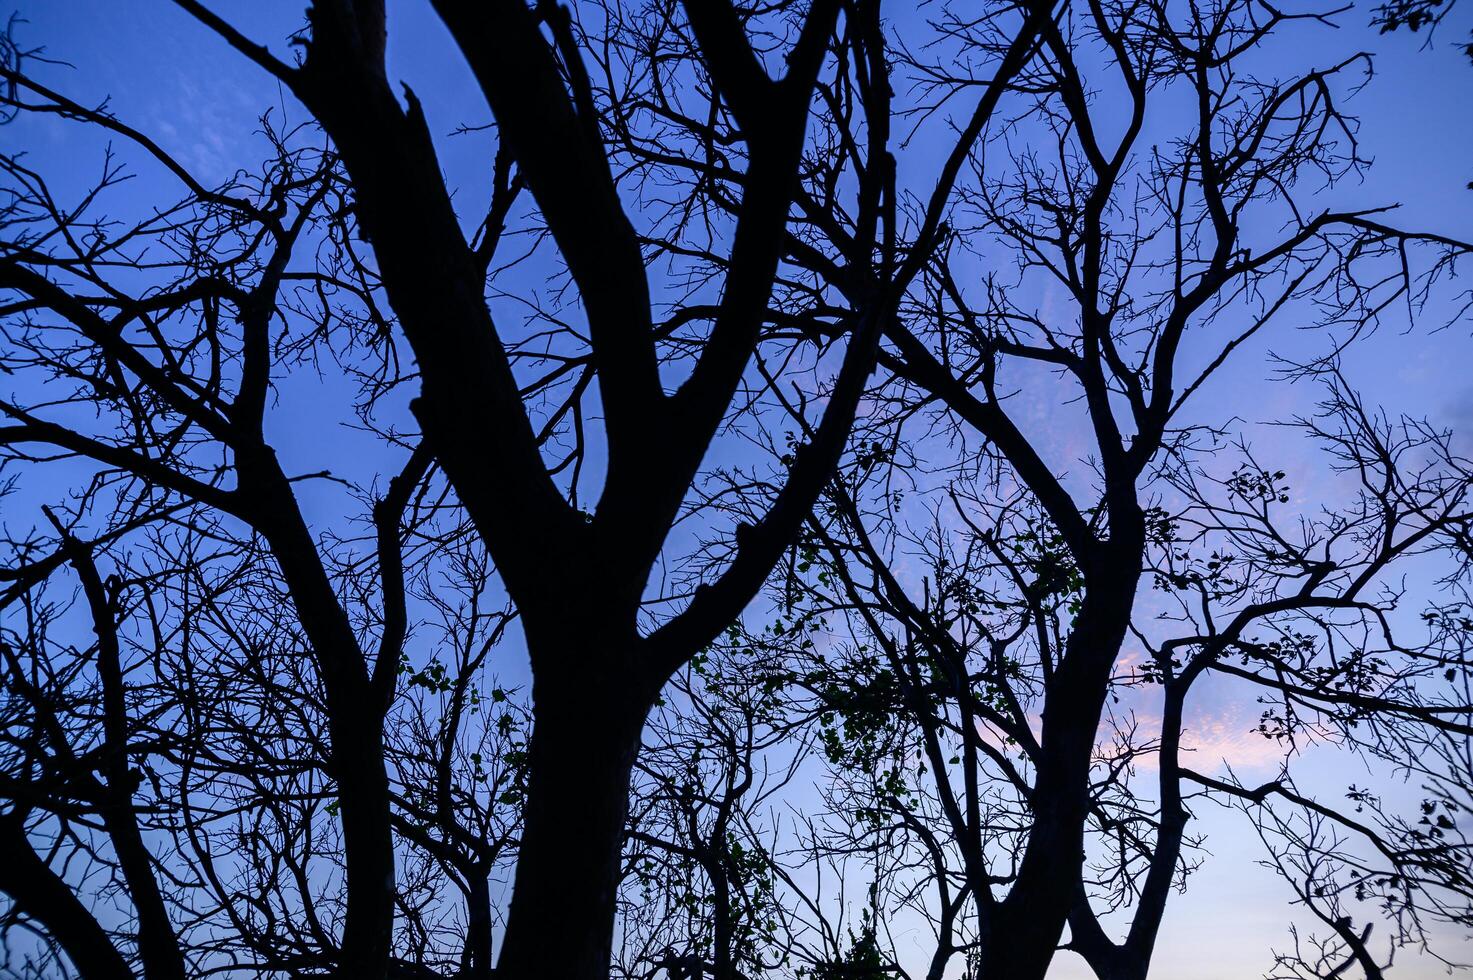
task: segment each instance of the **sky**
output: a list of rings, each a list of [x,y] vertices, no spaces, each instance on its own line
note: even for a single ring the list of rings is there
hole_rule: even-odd
[[[256,119],[267,109],[299,123],[306,115],[265,75],[164,0],[19,0],[21,45],[45,44],[47,56],[68,64],[46,68],[45,77],[79,102],[101,103],[158,141],[207,183],[225,178],[239,165],[254,163],[260,151]],[[1371,13],[1365,4],[1339,15],[1340,31],[1306,31],[1296,52],[1308,62],[1331,63],[1358,49],[1375,54],[1375,76],[1350,105],[1362,122],[1359,139],[1375,165],[1364,182],[1335,188],[1328,206],[1399,201],[1398,223],[1459,238],[1473,230],[1473,66],[1453,45],[1473,27],[1473,3],[1464,0],[1425,49],[1422,36],[1378,34],[1367,26]],[[1211,856],[1167,914],[1152,976],[1164,980],[1228,980],[1259,975],[1269,964],[1269,947],[1285,943],[1286,889],[1257,863],[1258,841],[1237,815],[1206,807],[1198,814]],[[1453,427],[1462,450],[1473,453],[1473,341],[1468,323],[1441,332],[1382,330],[1347,359],[1347,372],[1369,401]],[[450,136],[457,125],[487,122],[488,113],[426,2],[391,2],[391,72],[421,92],[448,173],[474,175],[489,169],[487,136]],[[1204,392],[1197,413],[1205,419],[1244,418],[1257,448],[1290,460],[1291,480],[1304,499],[1330,489],[1331,476],[1298,458],[1296,448],[1268,424],[1311,408],[1316,393],[1307,387],[1264,381],[1268,354],[1308,349],[1321,340],[1289,331],[1263,338]],[[366,479],[379,465],[372,440],[338,425],[351,392],[343,380],[313,377],[283,388],[272,435],[290,467]],[[1214,757],[1232,762],[1246,781],[1269,773],[1277,758],[1250,732],[1257,708],[1210,689],[1195,702],[1190,736],[1203,760]],[[0,146],[25,147],[34,166],[65,187],[81,191],[99,172],[98,140],[74,125],[53,119],[0,127]],[[301,25],[302,0],[216,0],[213,7],[250,35],[282,54],[285,36]],[[1067,469],[1085,452],[1082,426],[1048,425],[1050,462]],[[157,168],[140,167],[125,194],[137,207],[179,191]],[[1341,760],[1325,752],[1303,760],[1309,780],[1322,780],[1327,792],[1357,775]],[[1041,391],[1021,394],[1014,411],[1040,422],[1059,418],[1057,403]],[[467,179],[456,196],[465,215],[480,212],[484,181]],[[1435,964],[1406,961],[1395,975],[1408,980],[1444,975]],[[925,172],[941,149],[921,145],[901,162]],[[1088,975],[1081,964],[1061,955],[1051,978],[1067,980]],[[325,519],[338,504],[325,487],[308,505]],[[916,15],[899,3],[897,18]]]

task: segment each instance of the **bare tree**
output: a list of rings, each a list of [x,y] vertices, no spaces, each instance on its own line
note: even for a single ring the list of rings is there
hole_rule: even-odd
[[[342,976],[385,976],[403,952],[395,928],[419,929],[396,875],[396,833],[470,888],[502,851],[487,827],[469,833],[453,799],[430,803],[395,783],[425,761],[425,739],[454,742],[464,675],[480,661],[463,652],[443,730],[420,732],[419,749],[399,745],[395,700],[411,624],[406,512],[441,477],[493,565],[531,654],[533,728],[519,772],[516,876],[496,968],[502,977],[606,974],[630,779],[645,718],[668,678],[731,624],[789,545],[840,456],[874,360],[877,339],[934,249],[959,165],[1034,49],[1048,7],[998,7],[995,71],[911,235],[894,190],[887,52],[876,3],[619,5],[434,4],[494,116],[497,141],[486,215],[458,215],[418,98],[389,76],[383,2],[314,2],[294,61],[280,59],[196,0],[179,6],[293,94],[330,143],[308,128],[267,132],[267,170],[208,187],[145,133],[35,77],[17,44],[6,44],[6,111],[56,117],[118,137],[181,184],[183,197],[129,225],[100,217],[125,169],[111,158],[92,192],[64,202],[18,156],[7,156],[7,233],[0,260],[7,374],[22,379],[2,403],[7,464],[31,470],[61,459],[87,459],[96,475],[65,528],[93,519],[107,538],[139,512],[186,510],[193,533],[227,535],[274,565],[313,669],[300,682],[327,737],[299,733],[321,757],[279,801],[277,856],[340,849],[341,915],[316,916],[306,904],[319,883],[298,863],[272,889],[294,878],[304,944]],[[361,385],[359,417],[408,461],[379,487],[361,487],[374,531],[368,540],[315,530],[269,436],[276,385],[323,358],[340,363]],[[805,401],[818,409],[780,484],[732,529],[699,495],[707,451],[775,380],[759,349],[811,352]],[[519,230],[555,253],[577,312],[535,308],[524,330],[493,318],[487,295],[509,283],[497,249]],[[813,289],[786,272],[809,224],[826,226],[864,297],[840,306],[812,304]],[[667,595],[651,577],[673,549],[672,531],[694,505],[730,543],[696,585]],[[688,200],[666,215],[629,206],[626,191],[663,180]],[[412,424],[377,413],[385,395],[415,385]],[[316,838],[312,802],[330,786],[335,843]],[[579,506],[587,459],[601,471],[595,506]],[[484,919],[467,963],[489,970]],[[295,953],[276,951],[262,968],[303,969]]]
[[[1352,751],[1406,761],[1413,745],[1465,740],[1469,702],[1451,684],[1467,667],[1459,648],[1399,620],[1395,569],[1426,560],[1450,570],[1443,588],[1464,588],[1471,472],[1440,430],[1410,419],[1391,421],[1364,407],[1337,371],[1337,356],[1401,304],[1415,312],[1469,245],[1396,229],[1377,211],[1311,209],[1302,189],[1359,171],[1354,121],[1341,110],[1342,76],[1359,70],[1365,55],[1284,80],[1259,80],[1239,64],[1280,32],[1324,18],[1231,1],[1207,8],[1095,3],[1045,26],[1043,53],[1025,78],[1037,96],[952,214],[954,236],[928,267],[929,302],[904,308],[887,326],[881,361],[893,380],[875,393],[890,409],[857,435],[864,450],[818,511],[806,543],[809,570],[784,586],[803,599],[805,630],[838,616],[841,656],[794,672],[829,713],[833,762],[842,767],[852,820],[835,840],[841,849],[862,838],[895,840],[938,933],[932,976],[958,955],[981,977],[1041,977],[1064,940],[1104,978],[1145,976],[1168,898],[1195,863],[1188,826],[1197,794],[1296,805],[1376,851],[1392,867],[1361,874],[1393,902],[1402,942],[1420,914],[1465,921],[1469,854],[1455,833],[1424,840],[1392,816],[1377,828],[1298,792],[1289,776],[1256,789],[1190,770],[1181,760],[1185,700],[1202,676],[1233,678],[1265,702],[1264,732],[1287,747],[1330,732]],[[1284,474],[1241,451],[1238,469],[1219,471],[1234,434],[1190,415],[1195,396],[1258,334],[1309,315],[1325,330],[1327,353],[1290,373],[1329,379],[1324,414],[1297,423],[1358,488],[1344,508],[1280,519]],[[1009,407],[1009,389],[1042,383],[1079,408],[1090,442],[1087,471],[1061,476],[1045,447],[1054,418],[1026,421]],[[1113,708],[1124,691],[1147,684],[1159,692],[1159,728]],[[1139,147],[1151,106],[1176,99],[1178,131]],[[994,264],[1000,247],[1017,258],[1018,280],[968,273],[977,254]],[[1143,584],[1175,597],[1175,612],[1159,623],[1141,617]],[[1099,918],[1099,907],[1131,910],[1129,933],[1115,940]],[[1142,789],[1137,768],[1151,761],[1155,785]],[[1437,779],[1457,786],[1461,770],[1450,764]]]
[[[455,120],[485,151],[470,214],[417,94],[393,77],[382,0],[315,0],[284,58],[196,0],[174,3],[294,100],[260,119],[261,159],[211,184],[130,123],[66,96],[58,68],[8,35],[0,51],[4,118],[55,119],[113,141],[90,188],[64,194],[21,153],[0,154],[0,496],[7,504],[0,575],[0,770],[4,941],[19,975],[713,978],[908,976],[894,924],[924,922],[926,978],[1042,978],[1060,948],[1079,953],[1103,980],[1145,977],[1170,897],[1203,857],[1191,818],[1212,800],[1244,814],[1316,927],[1275,956],[1285,976],[1379,976],[1442,925],[1467,925],[1470,906],[1468,584],[1473,469],[1438,426],[1367,407],[1341,357],[1393,315],[1420,316],[1471,246],[1395,226],[1389,208],[1337,210],[1316,198],[1366,167],[1344,100],[1362,83],[1367,55],[1276,79],[1251,73],[1284,34],[1322,29],[1335,14],[1248,1],[943,4],[895,17],[877,0],[432,3],[490,116]],[[1259,458],[1242,428],[1198,415],[1199,396],[1266,335],[1312,322],[1323,346],[1282,370],[1327,392],[1319,411],[1282,422],[1334,472],[1344,498],[1291,504],[1286,465]],[[1256,698],[1283,765],[1265,782],[1189,764],[1189,703],[1211,682]],[[1303,746],[1331,742],[1423,792],[1411,811],[1367,785],[1327,803],[1294,766]],[[371,457],[348,479],[287,438],[294,387],[328,378],[323,414]],[[130,202],[122,185],[140,164],[177,183],[177,200]],[[1087,461],[1062,465],[1048,443],[1071,415],[1088,435]],[[531,684],[505,684],[498,652],[525,646]],[[1017,411],[1016,391],[1060,402],[1042,419]],[[1434,570],[1436,597],[1407,590],[1405,570]]]

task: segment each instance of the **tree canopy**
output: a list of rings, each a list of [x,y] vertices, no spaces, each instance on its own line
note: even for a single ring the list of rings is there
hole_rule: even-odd
[[[208,177],[150,122],[74,96],[69,73],[16,18],[0,48],[7,131],[35,137],[44,123],[88,134],[97,158],[60,164],[19,144],[0,151],[0,715],[0,939],[17,977],[916,978],[1039,980],[1067,956],[1102,980],[1145,980],[1176,897],[1212,855],[1202,816],[1232,810],[1286,890],[1290,930],[1262,941],[1272,977],[1380,977],[1409,959],[1455,965],[1446,937],[1473,926],[1473,464],[1448,426],[1367,395],[1356,356],[1370,344],[1466,343],[1468,234],[1404,224],[1394,204],[1342,193],[1372,167],[1353,108],[1374,61],[1355,47],[1299,49],[1365,13],[1249,0],[1109,0],[891,5],[879,0],[431,1],[461,92],[404,78],[385,0],[314,0],[291,35],[263,37],[199,0],[173,0],[192,31],[278,89],[226,178]],[[1201,750],[1203,703],[1251,704],[1261,755],[1249,768]],[[1378,27],[1434,27],[1446,10],[1383,7]],[[1287,413],[1230,394],[1273,385],[1295,393]],[[1365,773],[1343,787],[1305,770],[1333,756]]]

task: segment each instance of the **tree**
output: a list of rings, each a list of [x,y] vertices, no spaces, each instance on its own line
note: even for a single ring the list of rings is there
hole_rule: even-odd
[[[444,796],[432,807],[394,785],[403,776],[394,706],[410,631],[410,513],[431,487],[448,487],[511,601],[532,661],[532,730],[520,771],[516,879],[496,967],[500,977],[606,974],[630,781],[643,722],[668,678],[720,634],[756,594],[838,462],[873,363],[877,337],[934,249],[959,165],[1033,50],[1048,7],[999,8],[996,69],[914,229],[904,224],[894,187],[887,55],[876,3],[654,4],[636,14],[614,6],[435,3],[493,116],[497,135],[490,206],[472,234],[455,208],[420,101],[390,78],[383,2],[327,0],[311,4],[295,62],[280,59],[196,0],[177,4],[292,93],[329,141],[265,118],[268,165],[212,188],[128,122],[74,101],[27,70],[27,51],[6,43],[7,110],[56,117],[122,138],[182,185],[183,198],[119,227],[101,212],[126,171],[111,158],[93,191],[66,204],[16,155],[4,157],[9,192],[1,269],[7,374],[21,379],[0,405],[7,465],[32,470],[60,460],[88,460],[91,483],[50,539],[25,536],[14,545],[24,555],[118,543],[142,527],[179,526],[191,544],[217,536],[275,568],[248,604],[252,618],[280,619],[263,601],[272,589],[288,598],[295,622],[275,622],[312,660],[310,675],[289,667],[310,705],[280,719],[283,739],[308,738],[319,764],[263,776],[307,780],[292,792],[262,785],[260,794],[298,834],[280,855],[323,846],[307,833],[329,780],[344,884],[339,928],[309,917],[306,961],[344,976],[383,976],[396,961],[396,832],[470,884],[500,852],[484,835],[470,842]],[[700,487],[703,459],[744,407],[744,388],[774,383],[754,358],[775,337],[778,346],[817,352],[811,399],[825,403],[775,491],[731,531],[729,555],[687,596],[651,595],[651,577]],[[408,461],[378,488],[360,487],[374,531],[366,543],[316,533],[271,438],[273,391],[317,358],[335,359],[360,381],[360,416]],[[508,328],[487,303],[499,248],[515,220],[547,237],[577,298],[576,324],[540,309],[553,330]],[[784,271],[804,221],[832,225],[848,197],[845,262],[865,298],[792,315]],[[629,188],[674,175],[677,196],[698,185],[719,203],[699,216],[683,202],[670,217],[630,206]],[[416,385],[412,425],[378,412],[402,385]],[[270,690],[273,652],[255,647],[239,668]],[[146,975],[171,971],[143,954],[145,896],[128,882]],[[57,818],[59,805],[13,815],[30,835]],[[586,462],[602,475],[592,510],[577,506]],[[292,867],[300,910],[316,886],[302,864]],[[53,934],[74,910],[40,916],[22,909]],[[490,969],[481,927],[467,963]],[[320,717],[326,744],[292,728]],[[41,557],[28,586],[56,569],[55,557]],[[655,260],[673,265],[668,282],[652,278]],[[669,613],[642,624],[653,600]],[[821,193],[827,214],[806,211]]]
[[[1470,469],[1438,428],[1367,409],[1338,370],[1339,355],[1402,301],[1415,312],[1469,245],[1388,225],[1383,211],[1315,208],[1307,194],[1363,167],[1339,89],[1364,56],[1283,80],[1260,80],[1240,65],[1296,20],[1320,20],[1245,1],[1204,7],[1093,4],[1050,22],[1026,84],[1037,101],[1013,123],[1010,163],[965,186],[951,238],[927,269],[927,302],[906,307],[885,327],[886,417],[868,420],[856,437],[866,449],[831,489],[805,540],[806,558],[785,587],[796,632],[836,632],[837,651],[805,656],[786,638],[772,652],[797,660],[790,677],[824,720],[847,814],[831,833],[839,854],[868,841],[893,841],[895,873],[930,884],[924,914],[938,929],[932,977],[962,955],[979,977],[1042,978],[1063,940],[1103,978],[1145,977],[1168,898],[1194,864],[1189,818],[1203,796],[1239,801],[1268,832],[1315,856],[1314,880],[1279,861],[1337,930],[1341,961],[1365,936],[1328,897],[1349,890],[1392,919],[1392,946],[1421,941],[1425,919],[1467,922],[1470,851],[1452,821],[1458,797],[1430,796],[1420,821],[1389,813],[1372,822],[1299,791],[1289,773],[1256,788],[1194,771],[1182,761],[1183,703],[1205,677],[1231,678],[1264,704],[1263,732],[1286,749],[1323,737],[1405,768],[1425,759],[1443,787],[1463,785],[1470,704],[1463,689],[1466,639],[1433,608],[1428,629],[1404,621],[1397,569],[1431,560],[1456,610],[1466,594]],[[1283,471],[1257,460],[1232,429],[1191,414],[1198,393],[1258,335],[1310,314],[1329,336],[1329,351],[1286,370],[1329,384],[1322,414],[1294,421],[1355,486],[1344,506],[1279,517],[1290,498]],[[1009,408],[1009,391],[1034,385],[1080,406],[1090,469],[1063,477],[1045,447],[1059,414],[1025,420]],[[1159,727],[1111,707],[1149,685]],[[1100,922],[1099,907],[1131,911],[1129,933],[1117,941]],[[990,274],[1000,250],[1016,259],[1016,280]],[[1354,836],[1371,858],[1346,857],[1332,835]],[[1159,778],[1145,789],[1137,768],[1149,760]],[[1373,807],[1370,795],[1351,787],[1353,805]],[[1300,817],[1269,815],[1271,807],[1299,808]],[[1154,117],[1153,146],[1137,145]]]
[[[1192,817],[1211,801],[1242,812],[1314,926],[1274,955],[1283,975],[1380,975],[1436,924],[1469,921],[1467,571],[1473,470],[1440,427],[1371,408],[1353,386],[1349,354],[1403,308],[1416,328],[1467,257],[1468,243],[1399,227],[1388,209],[1325,205],[1365,164],[1345,102],[1370,62],[1363,54],[1275,80],[1260,73],[1281,35],[1320,29],[1334,15],[1249,1],[883,6],[876,0],[609,3],[433,2],[478,108],[399,86],[381,1],[316,0],[283,58],[196,0],[174,0],[202,32],[282,90],[235,175],[207,183],[140,127],[65,95],[60,69],[10,35],[1,49],[6,120],[53,120],[96,136],[104,167],[86,188],[8,152],[0,253],[0,492],[7,506],[0,574],[0,833],[17,860],[0,871],[0,931],[21,975],[489,977],[880,977],[916,969],[894,945],[897,921],[926,926],[925,976],[1041,978],[1064,947],[1107,980],[1145,977],[1170,897],[1203,858]],[[1202,396],[1256,345],[1294,323],[1318,326],[1316,350],[1280,362],[1284,376],[1325,391],[1320,408],[1277,422],[1316,450],[1343,493],[1296,501],[1298,462],[1279,462],[1202,408]],[[1261,701],[1261,731],[1285,756],[1266,781],[1190,763],[1189,704],[1213,684]],[[1412,806],[1367,784],[1328,802],[1292,763],[1300,747],[1326,740],[1424,788]],[[480,153],[474,173],[457,173],[429,120],[446,114]],[[1049,448],[1073,418],[1089,441],[1079,467]],[[127,193],[137,167],[173,186],[175,198]],[[1016,410],[1017,390],[1058,404],[1034,419]],[[527,683],[504,659],[526,649]]]

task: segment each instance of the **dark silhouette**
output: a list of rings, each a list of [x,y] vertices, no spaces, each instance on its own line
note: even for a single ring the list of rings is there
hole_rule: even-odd
[[[532,732],[525,752],[514,887],[496,963],[498,977],[606,975],[630,776],[645,717],[671,674],[719,635],[750,601],[791,541],[837,462],[874,360],[877,336],[933,249],[957,168],[945,170],[913,238],[902,241],[889,152],[889,81],[876,4],[777,4],[756,15],[727,4],[657,5],[638,17],[595,6],[601,38],[555,4],[441,2],[434,4],[491,107],[499,139],[490,209],[473,240],[464,234],[415,93],[397,91],[386,67],[384,4],[327,0],[311,4],[296,64],[282,60],[194,0],[178,4],[295,95],[332,142],[324,152],[301,130],[267,132],[276,152],[262,174],[207,188],[146,134],[27,75],[20,47],[7,45],[8,110],[54,116],[114,133],[143,151],[182,183],[187,196],[122,233],[92,214],[123,174],[115,163],[81,207],[63,206],[19,157],[4,158],[12,188],[0,284],[7,292],[7,368],[56,378],[31,404],[5,402],[3,440],[13,460],[41,464],[61,452],[101,467],[73,516],[115,513],[135,525],[229,523],[225,533],[270,557],[314,666],[310,682],[327,734],[322,763],[341,830],[341,936],[311,929],[320,955],[343,977],[383,976],[392,967],[396,897],[395,796],[386,735],[409,626],[404,521],[429,482],[442,478],[494,564],[530,651]],[[761,342],[783,305],[774,297],[813,131],[843,133],[857,221],[846,243],[864,300],[818,314],[812,344],[843,345],[842,363],[821,377],[825,405],[774,493],[737,527],[727,561],[654,629],[640,629],[652,572],[699,480],[703,459],[739,404]],[[418,385],[412,409],[422,435],[384,434],[412,452],[371,504],[375,548],[353,561],[314,534],[268,436],[273,387],[302,358],[354,359],[368,406],[406,381]],[[565,267],[587,328],[561,335],[560,367],[541,378],[518,377],[518,367],[553,359],[494,323],[486,298],[489,269],[523,190]],[[684,223],[637,232],[614,178],[659,152],[725,193],[719,231],[703,244]],[[965,155],[1028,53],[1045,9],[1022,10],[955,156]],[[651,286],[646,249],[718,277],[711,290],[657,322],[668,288]],[[589,392],[596,383],[603,481],[591,513],[577,508]],[[484,879],[488,843],[478,839],[439,859],[473,880]],[[858,111],[817,101],[829,125],[810,122],[818,94],[845,89],[860,93]],[[146,883],[124,874],[145,942]],[[491,968],[482,926],[465,965],[482,976]],[[575,430],[559,461],[551,445],[569,416]],[[148,976],[180,973],[151,955],[139,952]],[[277,320],[308,324],[284,342],[271,336]],[[40,658],[47,639],[31,633],[16,641]],[[24,713],[47,711],[53,692],[37,691]],[[85,426],[56,408],[95,405]],[[138,286],[113,271],[132,266],[149,272]],[[107,825],[121,865],[126,829]],[[704,101],[701,123],[675,99]],[[530,413],[562,397],[549,419]],[[442,799],[441,832],[455,830]]]
[[[1471,246],[1394,226],[1384,209],[1325,210],[1310,191],[1364,167],[1341,97],[1364,55],[1273,83],[1245,69],[1282,28],[1329,18],[1244,0],[1212,4],[1019,2],[890,11],[880,0],[556,2],[431,0],[491,121],[457,120],[466,138],[487,131],[485,212],[465,214],[418,95],[392,74],[384,0],[313,0],[286,56],[196,0],[173,2],[297,101],[260,117],[262,158],[211,184],[135,123],[67,96],[64,71],[22,44],[17,21],[0,47],[2,119],[50,119],[111,140],[99,178],[79,193],[8,147],[0,156],[0,500],[8,500],[1,574],[0,936],[35,976],[176,978],[209,974],[371,978],[880,977],[903,971],[885,937],[891,915],[919,915],[936,930],[924,974],[1040,980],[1063,944],[1107,980],[1144,979],[1169,895],[1194,865],[1193,796],[1243,808],[1275,865],[1330,933],[1277,956],[1287,975],[1379,975],[1429,920],[1468,921],[1470,848],[1454,815],[1467,806],[1469,469],[1439,429],[1367,409],[1343,374],[1338,356],[1396,308],[1420,309]],[[1312,307],[1328,351],[1284,369],[1327,386],[1321,413],[1293,422],[1363,485],[1356,499],[1287,528],[1284,475],[1192,411],[1197,394],[1250,342]],[[1184,703],[1205,676],[1239,682],[1264,702],[1263,732],[1287,744],[1327,732],[1431,786],[1417,825],[1359,793],[1354,814],[1311,798],[1287,776],[1255,786],[1191,769],[1181,757]],[[1060,383],[1091,437],[1089,473],[1058,474],[1008,392]],[[351,480],[317,463],[293,398],[321,384],[311,411],[373,450]],[[1390,577],[1411,560],[1436,558],[1444,592],[1409,639]],[[1165,707],[1149,727],[1110,710],[1120,692],[1150,688]],[[531,666],[526,686],[496,680],[491,654],[520,640]],[[128,197],[136,165],[174,182],[174,199]],[[825,812],[779,815],[821,769]],[[1101,903],[1134,912],[1118,941],[1096,912]],[[1362,921],[1350,896],[1382,904],[1385,927]],[[1154,589],[1170,612],[1147,626],[1141,596]],[[1388,28],[1441,15],[1386,7]],[[1143,790],[1134,767],[1149,756],[1158,776]]]
[[[1051,21],[1022,84],[1037,95],[999,177],[970,188],[951,218],[958,232],[928,268],[927,304],[903,308],[886,326],[884,418],[868,418],[855,437],[868,449],[830,490],[804,541],[821,573],[795,574],[783,588],[801,631],[841,616],[854,636],[843,658],[804,656],[788,635],[771,645],[815,714],[827,715],[829,760],[847,775],[844,802],[853,822],[819,849],[841,854],[881,847],[908,902],[919,874],[933,891],[922,907],[938,931],[931,978],[963,955],[977,977],[1040,980],[1063,940],[1104,980],[1143,980],[1170,895],[1192,866],[1192,796],[1237,800],[1285,852],[1312,854],[1319,863],[1274,859],[1338,936],[1330,953],[1377,976],[1363,933],[1339,908],[1347,887],[1386,907],[1394,947],[1423,942],[1429,922],[1467,923],[1473,903],[1467,830],[1453,823],[1467,796],[1467,653],[1466,596],[1473,469],[1435,426],[1367,409],[1338,369],[1340,355],[1400,301],[1416,309],[1471,246],[1390,226],[1379,209],[1340,212],[1313,205],[1313,191],[1364,166],[1340,101],[1340,75],[1359,69],[1361,57],[1283,81],[1261,82],[1236,66],[1294,18],[1274,8],[1232,1],[1201,12],[1162,4],[1092,5]],[[1257,460],[1235,430],[1191,414],[1198,392],[1255,337],[1299,316],[1311,301],[1331,352],[1284,370],[1328,386],[1320,415],[1291,420],[1362,486],[1348,504],[1303,518],[1279,518],[1289,492],[1283,473]],[[1301,795],[1288,775],[1255,788],[1197,773],[1182,759],[1183,703],[1207,675],[1234,678],[1263,705],[1262,732],[1286,745],[1326,737],[1434,781],[1419,827],[1352,793],[1355,813]],[[1054,376],[1053,396],[1080,407],[1092,469],[1066,480],[1045,459],[1059,419],[1009,409],[1009,390]],[[1427,600],[1423,636],[1398,621],[1397,570],[1439,554],[1449,604]],[[1169,138],[1137,145],[1153,106],[1176,98],[1193,107]],[[1159,687],[1159,720],[1113,713],[1120,691]],[[962,274],[974,254],[1000,255],[1013,256],[1017,280]],[[1100,925],[1095,907],[1131,907],[1129,931],[1117,941]],[[1333,835],[1352,835],[1381,860],[1345,857]],[[1147,759],[1159,769],[1152,794],[1143,794],[1134,770]],[[895,507],[896,488],[925,494],[920,513]],[[1085,38],[1109,53],[1085,58]]]
[[[1425,44],[1429,46],[1433,43],[1437,28],[1456,5],[1455,0],[1393,0],[1374,8],[1372,23],[1384,34],[1404,29],[1415,34],[1427,27]],[[1465,55],[1473,62],[1473,41],[1463,41],[1460,45]]]

